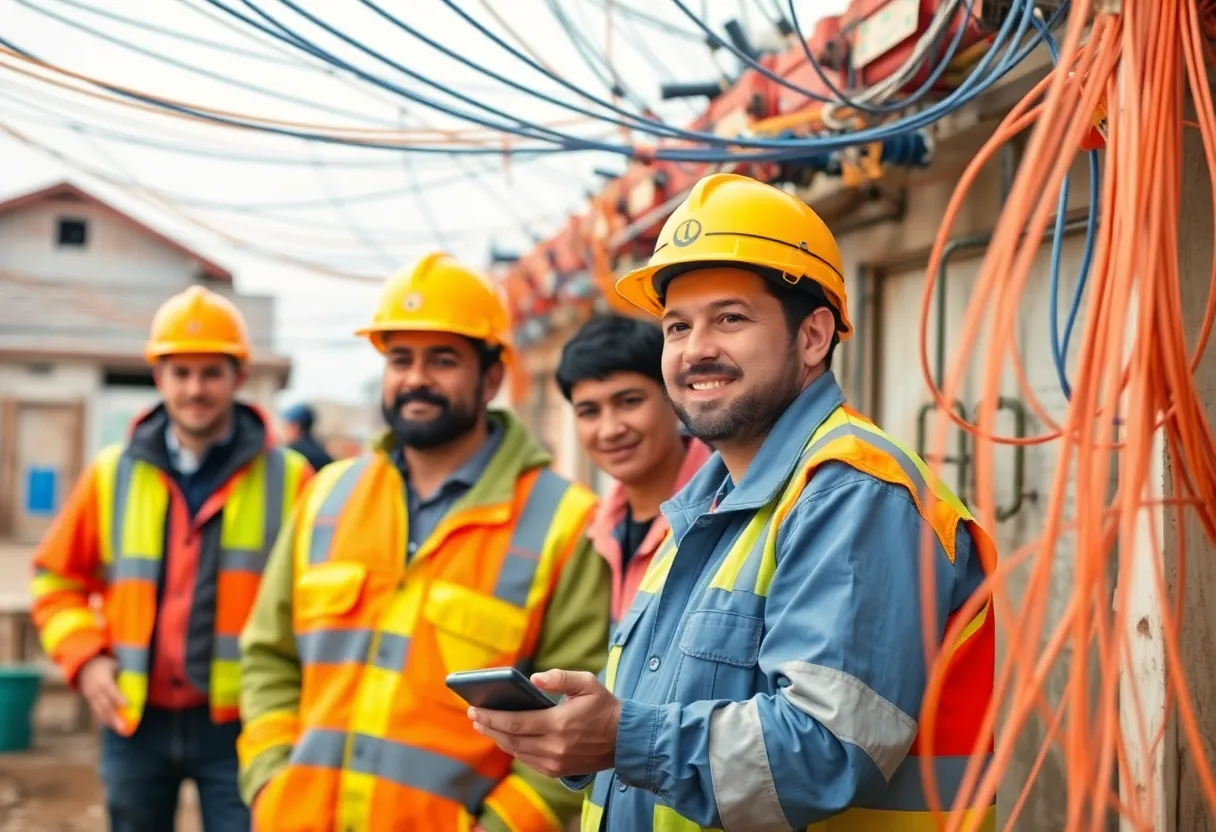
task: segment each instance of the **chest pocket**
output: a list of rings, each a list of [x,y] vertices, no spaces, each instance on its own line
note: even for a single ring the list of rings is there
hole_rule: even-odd
[[[754,691],[754,679],[763,631],[763,619],[726,610],[702,609],[691,612],[680,640],[681,666],[676,682],[675,701],[692,701],[715,698],[747,699]]]
[[[512,662],[520,651],[527,630],[528,616],[524,609],[458,584],[436,579],[431,585],[421,613],[433,630],[445,673],[479,669]]]
[[[294,608],[298,620],[315,626],[330,621],[337,621],[349,616],[360,602],[368,576],[368,569],[362,563],[337,561],[310,567],[302,572],[296,583]]]

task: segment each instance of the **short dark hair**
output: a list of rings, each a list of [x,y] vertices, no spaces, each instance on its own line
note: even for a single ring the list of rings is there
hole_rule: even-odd
[[[661,362],[664,338],[658,326],[633,317],[616,314],[604,314],[589,318],[563,347],[556,373],[556,381],[564,397],[571,402],[573,386],[578,382],[588,380],[602,380],[618,372],[634,372],[652,379],[663,387]]]
[[[793,287],[779,283],[780,277],[765,279],[765,285],[770,294],[780,302],[782,308],[788,335],[792,338],[804,320],[819,308],[826,308],[831,311],[836,325],[836,329],[824,358],[825,367],[830,370],[835,350],[839,343],[839,331],[841,324],[839,312],[828,299],[820,286],[810,281],[806,281],[806,286]]]
[[[466,336],[467,340],[471,343],[477,355],[480,371],[483,373],[487,371],[502,360],[502,348],[498,346],[492,346],[482,339]]]

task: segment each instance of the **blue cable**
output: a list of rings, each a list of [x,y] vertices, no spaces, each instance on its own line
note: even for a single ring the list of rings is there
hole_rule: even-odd
[[[432,39],[371,0],[359,0],[366,6],[396,27],[457,62],[509,87],[572,112],[601,120],[614,125],[656,134],[656,128],[662,128],[663,134],[674,138],[685,132],[660,122],[640,123],[636,120],[627,122],[597,113],[572,103],[561,101],[547,94],[510,79],[471,60]],[[632,119],[638,118],[608,102],[602,102],[605,106]],[[718,139],[718,143],[724,146],[730,143],[725,139]]]
[[[728,41],[717,40],[736,57],[751,69],[771,80],[812,100],[828,103],[832,103],[832,99],[826,98],[821,94],[791,82],[768,69]],[[717,37],[705,22],[688,8],[681,0],[671,0],[675,5],[712,39]],[[961,40],[965,27],[960,26],[954,37],[950,51],[939,64],[943,72]],[[1015,5],[1032,6],[1031,0],[1016,0]],[[870,112],[866,105],[855,105],[860,109]],[[1014,14],[1011,8],[1010,17]],[[880,109],[873,112],[882,112]],[[994,43],[993,49],[998,45]]]
[[[1071,175],[1067,174],[1062,185],[1058,202],[1052,243],[1049,300],[1050,337],[1053,362],[1061,388],[1067,400],[1071,400],[1072,388],[1067,376],[1066,361],[1071,334],[1078,316],[1094,250],[1098,211],[1100,168],[1097,150],[1088,152],[1089,160],[1089,214],[1087,221],[1085,249],[1062,341],[1060,336],[1058,302],[1063,238]],[[1036,17],[1034,24],[1044,36],[1054,64],[1058,64],[1059,56],[1057,45],[1042,23]]]
[[[78,0],[57,0],[56,1],[82,11],[130,26],[163,35],[174,39],[251,59],[283,66],[299,67],[297,62],[276,56],[247,50],[233,45],[208,39],[149,23],[100,8],[96,8]]]
[[[1041,33],[1015,54],[1013,50],[1007,51],[991,72],[985,72],[997,55],[996,45],[1010,34],[1014,19],[1012,14],[999,31],[993,50],[986,54],[963,84],[939,102],[910,117],[873,128],[846,134],[821,136],[803,140],[766,141],[735,139],[730,143],[766,148],[762,153],[727,153],[705,149],[660,148],[654,153],[657,159],[690,162],[773,161],[792,160],[809,153],[880,140],[925,126],[980,94],[1033,49]],[[302,139],[369,149],[419,152],[453,156],[512,155],[597,150],[633,158],[636,154],[636,147],[561,135],[551,130],[540,129],[556,147],[476,148],[453,148],[356,142],[308,132],[256,124],[200,111],[98,83],[103,88],[120,95],[208,121]],[[545,141],[547,137],[528,130],[541,128],[506,115],[520,125],[501,125],[471,114],[456,111],[370,75],[308,43],[298,36],[280,34],[249,18],[218,0],[205,0],[211,5],[278,39],[405,97],[453,116],[491,129]],[[1026,3],[1018,33],[1025,30],[1032,7]],[[23,54],[34,57],[10,42],[0,39],[2,43]],[[265,17],[263,12],[247,0],[241,2]]]
[[[112,36],[86,25],[61,16],[56,13],[38,6],[29,0],[15,0],[20,4],[38,13],[124,49],[204,77],[232,86],[272,98],[354,120],[374,123],[380,126],[395,126],[394,122],[375,118],[361,113],[330,106],[315,100],[305,99],[220,74],[136,45],[117,37]]]

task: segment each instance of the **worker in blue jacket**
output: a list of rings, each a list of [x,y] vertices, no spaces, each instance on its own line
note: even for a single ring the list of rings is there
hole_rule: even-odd
[[[582,832],[809,829],[819,832],[926,832],[937,829],[923,776],[931,770],[941,806],[967,814],[979,830],[995,828],[994,804],[961,789],[968,764],[982,765],[993,746],[983,720],[992,698],[995,624],[982,583],[996,556],[992,543],[965,507],[916,456],[847,405],[829,366],[837,343],[852,335],[838,245],[820,218],[793,195],[743,176],[716,173],[700,181],[665,225],[650,264],[621,278],[616,289],[627,300],[660,318],[664,334],[663,375],[671,401],[690,432],[717,450],[696,476],[661,508],[671,526],[613,640],[603,676],[558,670],[534,675],[534,684],[564,698],[555,708],[515,713],[469,709],[476,728],[524,763],[577,789],[593,782],[582,815]],[[932,669],[923,647],[925,626],[935,637],[941,693],[932,732],[921,732],[922,704]],[[932,607],[921,608],[921,585],[932,579]],[[921,535],[934,546],[922,568]]]

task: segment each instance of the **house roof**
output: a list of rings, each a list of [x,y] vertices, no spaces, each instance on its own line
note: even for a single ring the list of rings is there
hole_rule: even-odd
[[[155,230],[134,217],[67,181],[62,182],[0,202],[0,215],[12,213],[50,200],[83,202],[101,209],[116,219],[155,239],[193,261],[203,276],[216,281],[232,282],[233,276],[231,272],[195,251]]]

